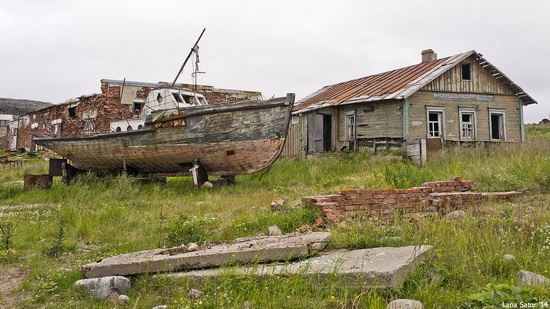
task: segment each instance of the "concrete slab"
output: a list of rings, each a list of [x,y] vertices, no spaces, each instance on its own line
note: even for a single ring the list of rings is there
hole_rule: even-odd
[[[330,241],[331,234],[326,232],[313,232],[309,233],[296,233],[283,235],[248,238],[243,238],[230,242],[199,247],[199,250],[190,252],[184,247],[177,247],[165,249],[157,249],[125,254],[111,257],[82,266],[81,270],[86,278],[95,278],[107,276],[121,275],[121,276],[146,273],[170,272],[184,270],[211,268],[227,265],[281,261],[289,261],[313,254],[324,249]]]
[[[216,276],[233,274],[240,275],[261,277],[278,276],[293,276],[297,275],[308,276],[321,280],[327,276],[337,274],[344,277],[346,285],[355,285],[373,288],[397,289],[404,281],[409,272],[415,268],[416,264],[432,247],[423,245],[422,246],[388,247],[354,250],[342,250],[320,253],[320,255],[303,261],[281,264],[276,264],[232,267],[200,270],[167,274],[161,275],[177,278],[201,279]]]

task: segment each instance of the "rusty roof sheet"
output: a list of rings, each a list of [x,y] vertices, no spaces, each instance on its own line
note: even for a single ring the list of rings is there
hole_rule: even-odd
[[[473,50],[456,55],[414,65],[331,85],[326,86],[301,100],[297,104],[294,108],[294,112],[300,113],[336,105],[350,104],[354,103],[407,98],[448,70],[470,56],[475,55],[474,59],[491,72],[495,78],[499,78],[513,90],[516,95],[522,99],[525,105],[538,103],[495,67],[482,57],[482,55]]]

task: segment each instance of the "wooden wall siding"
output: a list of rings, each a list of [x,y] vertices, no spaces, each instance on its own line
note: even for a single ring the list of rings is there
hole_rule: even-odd
[[[489,71],[481,67],[474,59],[470,57],[461,63],[456,65],[439,77],[424,87],[423,90],[432,91],[458,92],[471,93],[486,93],[495,94],[514,95],[514,93],[503,83],[491,75]],[[471,63],[471,81],[463,81],[462,79],[461,64],[463,63]]]
[[[445,94],[426,91],[419,91],[409,98],[409,139],[427,138],[427,126],[426,122],[427,112],[426,106],[444,108],[444,118],[445,140],[460,141],[460,129],[459,108],[470,107],[475,108],[477,137],[477,141],[490,141],[489,114],[489,109],[500,109],[505,110],[506,141],[515,142],[521,142],[519,100],[516,96],[504,95],[486,96],[472,96],[468,101],[467,96],[460,100],[443,99]]]
[[[307,132],[305,128],[305,117],[302,117],[302,115],[291,116],[294,117],[299,117],[299,123],[295,124],[290,123],[288,132],[283,150],[281,154],[283,156],[303,156],[305,153],[304,149],[305,141],[302,134],[303,132]]]
[[[355,104],[347,106],[341,106],[338,118],[338,139],[340,142],[345,141],[345,113],[351,111],[356,111],[356,136],[358,139],[363,138],[377,138],[382,137],[403,138],[403,125],[402,102],[397,100],[390,100],[392,101],[374,102]]]

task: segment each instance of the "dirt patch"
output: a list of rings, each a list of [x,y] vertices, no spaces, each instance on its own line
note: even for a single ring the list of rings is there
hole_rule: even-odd
[[[25,293],[19,290],[21,284],[25,278],[26,274],[21,270],[14,267],[0,266],[0,308],[16,308],[25,298]]]

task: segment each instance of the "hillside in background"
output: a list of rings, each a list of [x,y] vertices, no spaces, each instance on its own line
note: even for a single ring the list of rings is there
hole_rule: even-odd
[[[4,114],[19,115],[24,114],[43,108],[50,106],[52,103],[37,101],[32,100],[20,99],[0,98],[0,114]]]

